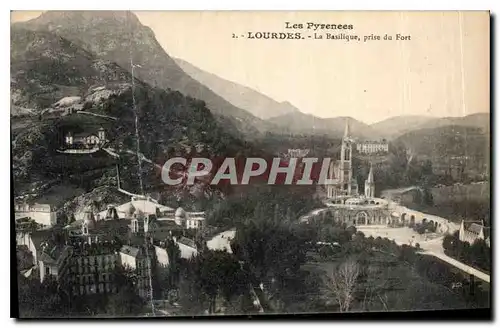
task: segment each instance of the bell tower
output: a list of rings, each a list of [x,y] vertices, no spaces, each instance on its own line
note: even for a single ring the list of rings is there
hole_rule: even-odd
[[[348,118],[346,118],[344,135],[342,139],[341,153],[340,164],[340,181],[341,183],[340,188],[346,195],[351,195],[352,168],[352,141],[350,137],[350,133],[349,124]]]

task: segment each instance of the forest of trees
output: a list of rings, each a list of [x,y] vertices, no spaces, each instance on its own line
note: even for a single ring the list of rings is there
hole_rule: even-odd
[[[214,226],[221,227],[232,228],[251,220],[262,220],[280,222],[284,221],[289,222],[295,222],[300,216],[305,214],[311,210],[323,206],[319,200],[314,197],[316,190],[315,186],[296,186],[292,185],[286,186],[248,185],[228,196],[224,199],[215,200],[207,212],[207,223]]]

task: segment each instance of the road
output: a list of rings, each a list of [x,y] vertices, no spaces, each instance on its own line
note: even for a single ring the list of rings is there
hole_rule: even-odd
[[[420,252],[419,253],[428,255],[436,257],[454,266],[459,269],[480,279],[486,282],[490,283],[490,275],[489,275],[478,270],[446,255],[446,254],[439,252],[427,251],[429,250],[425,250]]]

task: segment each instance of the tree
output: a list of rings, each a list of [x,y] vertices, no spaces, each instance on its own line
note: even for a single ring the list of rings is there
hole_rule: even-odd
[[[433,206],[434,204],[433,196],[431,191],[426,187],[425,189],[424,187],[422,199],[423,204],[429,206]]]
[[[224,251],[206,251],[191,259],[189,265],[192,271],[196,291],[201,294],[199,298],[208,300],[208,309],[209,313],[216,313],[216,301],[219,295],[226,301],[230,302],[232,298],[241,295],[247,287],[248,283],[245,273],[241,270],[241,266],[234,256]]]
[[[477,239],[471,246],[469,251],[470,253],[470,263],[480,268],[489,272],[490,270],[490,249],[487,245],[484,240]]]
[[[328,281],[328,287],[339,304],[340,312],[347,312],[349,309],[354,296],[356,281],[360,273],[360,268],[358,262],[352,258],[350,258],[339,265],[335,271],[331,272]]]
[[[136,291],[136,275],[133,270],[126,268],[116,267],[113,273],[113,281],[119,292],[111,295],[106,306],[106,313],[115,316],[119,316],[139,314],[141,311],[144,303]]]
[[[453,235],[446,235],[443,239],[443,250],[444,248],[446,254],[454,256],[456,254],[457,250],[457,244],[461,241],[459,241],[457,236]]]
[[[180,265],[181,253],[177,243],[170,239],[166,240],[166,249],[168,256],[169,260],[168,275],[167,286],[167,290],[169,290],[177,287],[180,277]]]
[[[133,289],[120,287],[117,293],[110,296],[106,309],[107,314],[115,316],[131,316],[135,314],[139,314],[142,308],[143,300],[137,295]]]
[[[299,271],[300,267],[306,260],[307,241],[308,231],[295,230],[290,227],[272,222],[251,222],[251,223],[238,229],[235,237],[231,243],[231,248],[239,260],[243,261],[250,266],[252,272],[259,283],[261,282],[265,284],[274,279],[277,283],[281,284],[284,276],[291,276]]]

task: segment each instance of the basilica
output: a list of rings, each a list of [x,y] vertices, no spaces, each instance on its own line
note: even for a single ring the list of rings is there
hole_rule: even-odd
[[[344,135],[342,139],[340,159],[331,163],[328,178],[335,183],[327,185],[327,198],[332,199],[336,199],[361,196],[357,180],[353,177],[352,162],[352,152],[354,144],[354,140],[350,137],[349,124],[347,120],[346,121]],[[375,189],[372,166],[370,170],[368,178],[365,182],[364,196],[367,198],[375,198]]]
[[[325,202],[334,220],[351,225],[384,225],[391,224],[392,220],[388,208],[388,202],[384,199],[375,197],[375,185],[373,168],[370,164],[370,170],[364,186],[364,190],[360,189],[356,180],[353,175],[352,160],[352,153],[354,142],[350,135],[348,122],[347,121],[342,141],[340,159],[331,164],[328,174],[329,179],[334,182],[326,185],[327,198]]]

